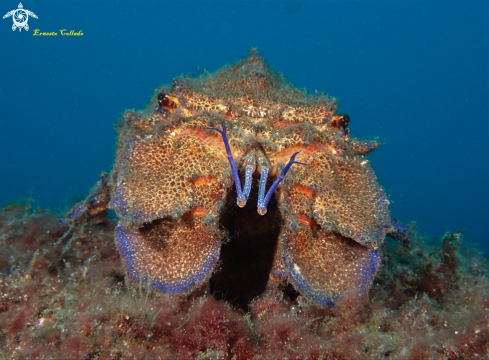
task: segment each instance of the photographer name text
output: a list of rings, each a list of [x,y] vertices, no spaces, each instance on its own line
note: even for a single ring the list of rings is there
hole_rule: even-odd
[[[50,32],[43,32],[39,29],[34,29],[33,34],[33,36],[59,36],[57,35],[66,36],[83,36],[84,34],[82,30],[81,30],[77,32],[75,30],[71,30],[69,31],[66,29],[59,30],[59,32],[54,31]]]

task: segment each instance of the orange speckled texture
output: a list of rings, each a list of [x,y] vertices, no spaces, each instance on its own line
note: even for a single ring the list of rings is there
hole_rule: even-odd
[[[199,285],[210,277],[220,250],[215,239],[225,240],[227,232],[233,231],[219,224],[231,191],[236,191],[222,136],[207,129],[224,124],[239,175],[243,178],[245,165],[254,164],[254,178],[260,177],[262,166],[267,166],[272,180],[276,178],[294,152],[301,151],[296,160],[309,165],[292,167],[275,193],[281,220],[280,240],[276,242],[274,269],[285,269],[279,278],[289,280],[299,292],[321,305],[331,305],[345,291],[351,288],[363,291],[369,288],[380,258],[379,248],[386,234],[393,230],[386,197],[365,155],[379,145],[376,141],[364,142],[352,137],[348,128],[350,117],[336,113],[337,100],[322,94],[310,95],[286,82],[281,75],[271,70],[253,48],[248,57],[213,74],[204,73],[199,78],[183,77],[175,79],[171,85],[157,89],[148,109],[138,112],[127,112],[119,125],[119,139],[116,163],[112,174],[110,206],[121,219],[117,239],[131,279],[136,280],[142,276],[151,280],[154,288],[174,292],[187,292],[193,287],[174,285],[183,281],[182,274],[188,274],[191,284]],[[148,232],[140,230],[159,227],[170,221],[175,230]],[[315,229],[299,220],[301,216],[310,219]],[[148,233],[159,234],[158,240],[147,240]],[[236,209],[234,216],[246,216]]]

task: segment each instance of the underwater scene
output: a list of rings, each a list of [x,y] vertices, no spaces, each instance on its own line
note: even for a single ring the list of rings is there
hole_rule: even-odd
[[[486,230],[489,219],[489,50],[489,4],[485,1],[267,1],[202,1],[2,2],[0,101],[0,353],[1,359],[489,359],[489,237]]]

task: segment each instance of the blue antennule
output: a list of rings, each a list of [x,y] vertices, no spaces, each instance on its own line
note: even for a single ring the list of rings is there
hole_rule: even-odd
[[[226,133],[226,128],[224,124],[221,124],[222,130],[218,128],[206,128],[209,130],[214,130],[220,133],[222,136],[226,150],[228,160],[230,164],[234,179],[237,193],[237,202],[238,206],[243,207],[246,205],[251,188],[252,175],[253,169],[253,165],[247,165],[246,167],[245,182],[244,191],[242,190],[238,172],[235,164]]]
[[[245,206],[251,189],[252,177],[254,166],[251,164],[253,160],[249,158],[245,173],[245,184],[242,189],[238,172],[234,160],[226,133],[226,128],[224,124],[221,124],[222,129],[210,127],[205,129],[218,131],[222,136],[226,151],[228,160],[230,164],[237,192],[237,202],[238,206],[243,207]],[[291,157],[287,165],[283,169],[268,191],[265,196],[265,190],[269,167],[262,165],[261,176],[259,185],[258,206],[257,210],[260,215],[265,215],[267,211],[267,206],[275,190],[293,164],[307,165],[307,164],[295,161],[296,156],[301,152],[296,152]]]
[[[307,165],[308,164],[295,161],[296,156],[301,152],[295,152],[291,157],[289,161],[285,167],[284,167],[279,176],[274,182],[268,191],[265,196],[265,188],[268,175],[268,167],[262,166],[261,176],[259,185],[258,204],[257,210],[260,215],[265,215],[267,211],[267,206],[275,190],[279,184],[285,177],[286,174],[293,164]]]

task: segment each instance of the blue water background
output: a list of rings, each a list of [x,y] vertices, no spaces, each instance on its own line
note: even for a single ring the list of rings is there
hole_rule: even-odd
[[[39,206],[52,209],[63,208],[86,195],[102,170],[110,171],[114,158],[116,135],[113,125],[125,109],[142,109],[158,85],[168,83],[177,75],[204,69],[213,71],[246,55],[251,46],[256,46],[271,66],[282,73],[297,86],[313,92],[317,89],[340,99],[339,111],[351,115],[350,129],[353,135],[362,138],[379,137],[388,141],[370,156],[374,168],[392,203],[390,207],[393,216],[404,222],[416,221],[423,232],[439,236],[447,229],[464,228],[467,239],[489,248],[489,225],[488,1],[392,1],[359,1],[313,2],[291,1],[215,2],[163,1],[159,2],[25,1],[23,6],[37,15],[38,19],[29,18],[30,31],[12,31],[12,18],[0,20],[0,206],[31,193]],[[83,31],[84,37],[33,37],[33,28],[48,32],[62,29]],[[17,0],[0,2],[0,15],[17,8]]]

